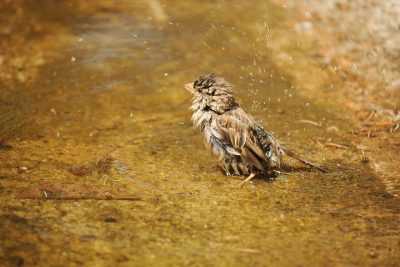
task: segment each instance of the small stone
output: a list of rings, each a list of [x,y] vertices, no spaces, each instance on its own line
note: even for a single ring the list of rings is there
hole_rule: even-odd
[[[374,251],[370,251],[369,254],[369,255],[371,258],[375,258],[379,255]]]
[[[5,142],[5,141],[0,139],[0,150],[9,150],[13,148],[12,146],[6,143]]]
[[[106,217],[104,220],[104,222],[109,223],[116,223],[117,221],[117,219],[113,217]]]
[[[93,171],[89,166],[81,165],[74,165],[76,166],[72,166],[69,168],[68,169],[69,172],[76,176],[83,176],[90,175]]]
[[[308,21],[303,21],[305,22],[297,23],[295,26],[295,28],[296,32],[301,33],[310,33],[313,29],[313,25],[312,23]]]
[[[398,80],[393,81],[388,88],[391,91],[399,91],[400,89],[400,79],[396,79]]]
[[[327,130],[326,128],[327,132],[331,133],[338,132],[339,132],[339,131],[338,127],[334,126],[329,126],[328,128],[327,126]]]
[[[26,81],[27,79],[26,75],[22,72],[18,72],[17,75],[17,80],[22,83]]]
[[[39,56],[34,57],[32,60],[31,64],[34,66],[42,66],[45,62],[44,58],[42,56],[38,55]]]

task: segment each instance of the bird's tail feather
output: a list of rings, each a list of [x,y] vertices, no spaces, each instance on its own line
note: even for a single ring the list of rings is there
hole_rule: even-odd
[[[286,149],[283,149],[284,153],[288,156],[294,159],[299,161],[305,165],[309,166],[318,170],[325,173],[327,170],[307,160],[306,160],[294,152],[290,150]]]

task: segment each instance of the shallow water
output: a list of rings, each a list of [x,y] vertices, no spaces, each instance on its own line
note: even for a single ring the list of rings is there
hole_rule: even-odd
[[[2,261],[11,266],[24,263],[28,266],[99,265],[143,266],[156,264],[162,266],[190,265],[245,266],[251,265],[274,266],[354,266],[395,265],[399,260],[399,201],[386,193],[384,187],[366,165],[358,162],[350,152],[323,154],[317,143],[318,138],[345,140],[350,137],[327,133],[326,129],[298,122],[310,120],[345,128],[348,124],[334,108],[315,104],[300,93],[302,89],[293,87],[290,76],[276,66],[266,45],[274,28],[283,27],[285,12],[265,1],[240,2],[208,1],[200,5],[190,1],[168,1],[157,7],[157,1],[84,4],[78,6],[42,1],[45,6],[65,10],[65,19],[62,14],[53,19],[69,30],[60,32],[59,39],[70,41],[55,57],[54,62],[43,66],[39,79],[31,85],[6,89],[2,95],[5,125],[2,134],[10,147],[0,150],[0,167]],[[201,137],[192,127],[190,121],[190,97],[183,88],[183,84],[206,72],[216,72],[234,84],[236,94],[244,108],[256,116],[285,143],[311,159],[328,167],[329,173],[322,174],[289,162],[298,168],[289,173],[280,175],[275,181],[257,180],[242,189],[237,188],[241,178],[225,177],[216,166],[216,161],[203,147]],[[45,8],[34,11],[45,18],[49,11]]]

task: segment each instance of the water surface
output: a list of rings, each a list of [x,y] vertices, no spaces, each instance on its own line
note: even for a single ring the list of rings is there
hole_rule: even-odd
[[[57,54],[53,62],[44,66],[36,83],[5,89],[1,99],[7,103],[2,116],[8,126],[1,132],[11,148],[0,150],[0,172],[2,261],[11,266],[19,264],[50,266],[77,265],[165,266],[188,265],[247,266],[251,265],[272,266],[370,266],[395,265],[399,260],[399,202],[386,192],[384,187],[370,170],[345,151],[337,155],[325,155],[318,144],[318,138],[345,140],[349,136],[338,136],[322,128],[298,122],[308,120],[345,127],[349,124],[333,108],[315,104],[301,94],[302,88],[296,88],[285,70],[277,67],[266,45],[271,39],[271,31],[284,25],[285,12],[266,1],[205,1],[201,4],[191,1],[149,1],[122,1],[117,4],[104,3],[79,5],[41,1],[47,8],[35,10],[42,18],[54,20],[69,30],[60,32],[59,38],[71,40]],[[200,135],[192,127],[190,121],[190,97],[183,89],[183,84],[206,72],[216,72],[235,84],[235,92],[243,107],[259,119],[285,143],[310,158],[327,166],[330,172],[324,174],[306,169],[293,162],[288,163],[298,168],[289,173],[280,175],[275,181],[257,180],[242,189],[237,188],[241,178],[225,177],[216,166],[216,160],[204,149]],[[66,11],[55,17],[50,14],[54,8]]]

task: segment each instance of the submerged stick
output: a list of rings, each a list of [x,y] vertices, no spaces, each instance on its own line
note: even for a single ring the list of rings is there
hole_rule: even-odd
[[[142,198],[130,196],[124,197],[118,197],[98,196],[67,196],[63,197],[59,196],[42,196],[44,197],[36,196],[28,196],[26,197],[18,197],[15,199],[22,200],[52,200],[69,201],[73,201],[94,200],[105,200],[110,201],[114,200],[123,201],[140,201],[143,199]]]

